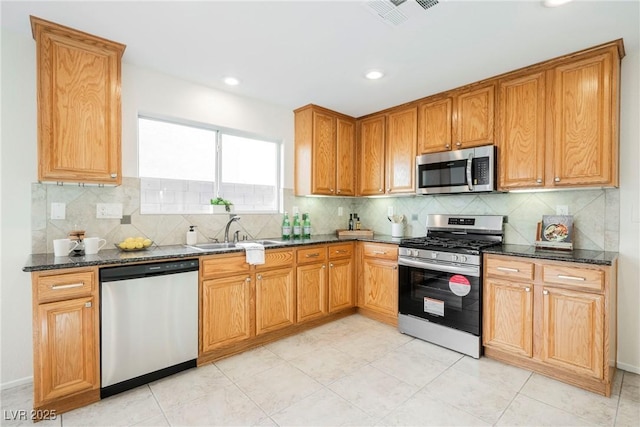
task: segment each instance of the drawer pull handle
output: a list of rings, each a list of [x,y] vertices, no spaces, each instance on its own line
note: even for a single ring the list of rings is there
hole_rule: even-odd
[[[84,286],[84,282],[80,282],[78,283],[67,284],[61,285],[55,285],[51,286],[52,291],[53,290],[57,290],[73,288],[77,288],[82,287]]]
[[[560,275],[560,274],[556,276],[561,279],[579,281],[586,281],[586,278],[582,277],[574,276]]]
[[[347,250],[336,250],[335,253],[339,254],[343,253],[347,253]]]
[[[385,255],[388,253],[385,251],[373,251],[373,254],[381,255]]]
[[[519,269],[506,267],[497,267],[496,269],[500,271],[510,272],[514,272],[516,273],[520,271]]]
[[[530,290],[530,287],[525,287],[525,292],[530,292],[531,288]]]
[[[305,257],[308,258],[315,258],[320,256],[320,254],[318,253],[315,253],[311,254],[306,254]]]

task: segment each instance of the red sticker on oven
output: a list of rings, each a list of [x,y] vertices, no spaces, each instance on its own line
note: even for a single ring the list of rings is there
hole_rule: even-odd
[[[461,297],[465,296],[469,294],[471,290],[471,285],[468,279],[461,275],[453,275],[449,281],[449,286],[452,292],[456,295]]]
[[[444,301],[439,300],[427,297],[424,297],[424,312],[439,316],[444,316]]]

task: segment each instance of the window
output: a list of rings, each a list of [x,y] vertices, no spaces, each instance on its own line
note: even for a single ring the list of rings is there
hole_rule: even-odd
[[[141,182],[141,213],[146,214],[174,213],[181,214],[210,213],[213,209],[209,201],[218,196],[231,201],[235,212],[278,212],[280,203],[280,174],[281,142],[248,135],[239,132],[198,124],[174,122],[147,117],[139,117],[138,123],[139,171]]]

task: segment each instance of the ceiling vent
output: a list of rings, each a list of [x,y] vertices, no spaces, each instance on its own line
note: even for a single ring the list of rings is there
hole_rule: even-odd
[[[372,0],[364,3],[367,9],[382,19],[385,23],[396,26],[399,25],[408,20],[410,15],[418,10],[422,12],[438,4],[438,0]]]

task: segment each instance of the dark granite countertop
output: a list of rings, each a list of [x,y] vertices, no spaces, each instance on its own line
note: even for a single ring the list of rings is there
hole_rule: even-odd
[[[611,265],[619,257],[617,252],[586,250],[582,250],[576,249],[572,251],[548,250],[541,250],[533,246],[523,245],[510,245],[506,245],[491,247],[484,250],[484,253],[515,256],[548,260],[563,261],[601,265]]]
[[[165,246],[153,246],[147,250],[124,252],[117,249],[104,249],[95,255],[60,257],[55,257],[53,253],[31,254],[22,270],[26,272],[93,266],[102,266],[117,265],[129,263],[149,262],[167,259],[185,258],[195,258],[205,255],[219,254],[244,251],[242,248],[226,248],[207,250],[197,250],[184,245],[169,245]],[[287,241],[280,244],[268,246],[266,250],[294,246],[299,246],[347,241],[365,241],[398,244],[401,239],[392,237],[388,235],[375,235],[371,237],[365,237],[361,236],[345,238],[339,238],[334,235],[319,235],[306,239],[299,239]],[[273,240],[280,241],[280,238],[265,239],[263,240]]]

